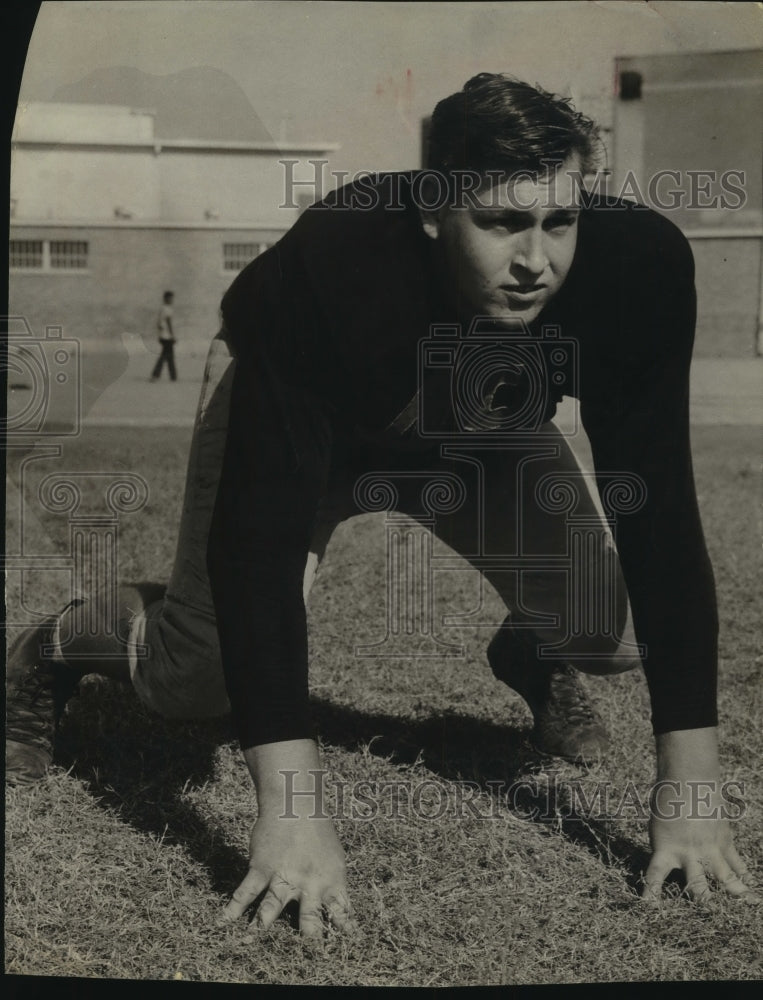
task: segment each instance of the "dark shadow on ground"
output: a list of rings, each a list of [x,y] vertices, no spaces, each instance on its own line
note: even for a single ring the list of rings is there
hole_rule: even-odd
[[[511,807],[532,822],[552,824],[563,836],[587,849],[606,866],[621,865],[627,873],[626,882],[635,893],[640,892],[649,854],[642,846],[613,830],[613,822],[593,815],[583,816],[569,799],[568,784],[526,779],[547,777],[561,762],[535,751],[528,742],[529,731],[499,725],[454,711],[423,719],[367,714],[323,700],[313,699],[313,714],[323,741],[352,751],[367,745],[372,754],[409,765],[420,759],[428,770],[446,780],[473,782],[488,794],[504,796],[510,791]],[[579,772],[581,778],[585,777],[586,769],[581,765]]]
[[[182,845],[192,858],[208,871],[212,890],[226,897],[236,888],[246,867],[246,856],[181,795],[186,787],[198,787],[215,778],[214,757],[216,747],[235,740],[229,719],[193,723],[166,721],[147,712],[127,685],[98,679],[83,685],[80,697],[72,702],[62,724],[56,762],[88,785],[95,799],[141,832]],[[638,893],[649,853],[613,828],[613,823],[571,810],[564,784],[527,781],[529,775],[549,775],[555,760],[538,754],[527,742],[527,732],[455,712],[419,719],[365,712],[313,698],[313,714],[323,742],[353,752],[368,747],[370,753],[406,765],[421,760],[428,770],[448,781],[470,781],[492,796],[514,785],[512,809],[532,822],[550,824],[568,840],[585,847],[605,866],[617,866],[627,872],[626,881],[633,891]]]
[[[99,805],[117,812],[123,820],[141,832],[180,845],[209,872],[211,888],[222,895],[229,895],[241,881],[246,863],[241,852],[182,795],[186,787],[196,788],[215,778],[214,754],[217,747],[234,739],[229,718],[194,723],[165,720],[146,711],[128,684],[100,679],[82,684],[80,696],[72,701],[61,724],[54,762],[85,783]]]

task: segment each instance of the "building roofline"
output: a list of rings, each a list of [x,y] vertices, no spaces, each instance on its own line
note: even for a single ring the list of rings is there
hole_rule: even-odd
[[[294,217],[286,223],[275,224],[261,221],[245,222],[226,222],[221,220],[199,221],[176,221],[128,219],[98,220],[23,219],[12,218],[9,225],[10,230],[26,228],[35,229],[109,229],[204,230],[223,232],[238,231],[264,231],[286,233],[294,221]]]
[[[306,153],[315,154],[333,152],[339,149],[341,145],[334,143],[313,141],[297,142],[247,142],[194,139],[159,139],[130,141],[126,140],[87,140],[65,139],[60,140],[21,138],[12,140],[12,148],[28,148],[33,147],[51,149],[63,147],[81,149],[102,149],[142,151],[150,151],[155,153],[180,151],[283,154],[294,153]]]

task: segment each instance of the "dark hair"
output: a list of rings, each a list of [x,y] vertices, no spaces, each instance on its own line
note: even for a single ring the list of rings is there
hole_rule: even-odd
[[[174,298],[174,292],[169,290],[163,293],[163,299],[166,303],[167,299]]]
[[[570,101],[503,74],[480,73],[465,84],[463,90],[440,101],[435,107],[430,124],[427,168],[447,174],[452,171],[467,170],[483,173],[488,170],[526,171],[537,177],[549,171],[548,161],[562,162],[575,152],[580,156],[583,174],[595,166],[601,146],[598,127],[591,119],[573,109]]]

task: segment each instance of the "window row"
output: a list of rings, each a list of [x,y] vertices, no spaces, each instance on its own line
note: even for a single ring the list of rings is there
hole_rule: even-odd
[[[49,271],[72,270],[87,270],[89,255],[89,244],[85,241],[51,240],[10,240],[9,251],[10,269],[25,269]]]
[[[60,271],[71,270],[86,270],[89,265],[89,243],[85,241],[11,239],[9,247],[9,258],[10,268],[14,270]],[[227,272],[237,272],[243,269],[250,261],[274,244],[267,242],[227,243],[222,245],[222,271]]]
[[[254,258],[271,247],[273,243],[258,242],[260,243],[223,243],[223,271],[240,271]]]

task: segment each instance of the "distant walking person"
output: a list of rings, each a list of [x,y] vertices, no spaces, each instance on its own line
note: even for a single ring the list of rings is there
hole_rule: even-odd
[[[164,363],[166,362],[169,370],[170,380],[177,381],[177,375],[174,357],[174,345],[176,341],[173,328],[173,309],[174,293],[166,290],[163,295],[163,304],[157,318],[158,337],[161,347],[161,351],[151,375],[151,381],[156,381],[161,374]]]

